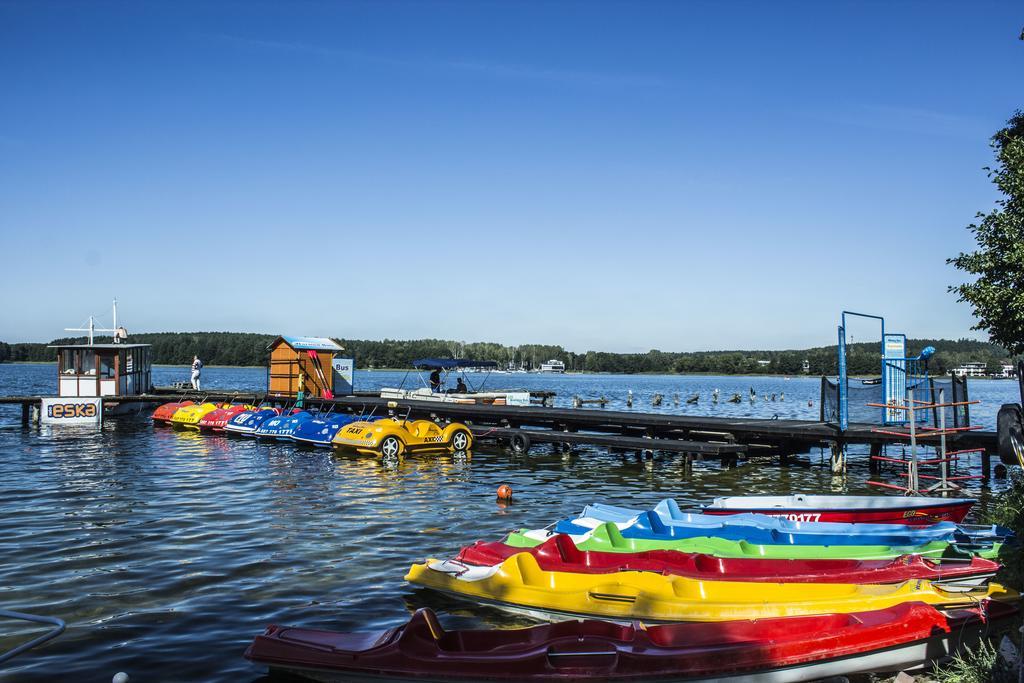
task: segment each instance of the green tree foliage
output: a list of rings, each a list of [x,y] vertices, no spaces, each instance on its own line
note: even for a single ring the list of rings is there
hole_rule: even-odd
[[[976,278],[972,281],[950,288],[960,301],[969,303],[978,322],[974,329],[986,330],[992,341],[1002,345],[1014,354],[1024,354],[1024,114],[1019,110],[991,140],[997,161],[994,167],[985,169],[1002,195],[991,212],[977,214],[978,222],[968,226],[978,244],[978,250],[963,253],[947,261]]]
[[[837,371],[836,346],[829,346],[802,350],[750,351],[667,352],[658,350],[628,354],[594,351],[578,354],[555,345],[525,345],[511,347],[492,342],[467,343],[435,339],[411,340],[371,340],[337,339],[360,368],[408,368],[413,360],[424,357],[464,357],[534,368],[551,359],[562,360],[570,371],[622,373],[801,374],[804,360],[808,361],[810,375],[834,375]],[[181,365],[190,363],[194,353],[209,365],[262,366],[267,363],[267,348],[275,335],[222,332],[195,332],[191,333],[147,333],[130,335],[129,342],[152,344],[155,363]],[[949,369],[970,361],[985,362],[994,367],[1009,358],[1006,350],[992,343],[966,339],[957,341],[921,339],[908,341],[908,351],[914,355],[927,345],[936,346],[937,352],[931,363],[932,374],[946,374]],[[878,375],[880,371],[880,346],[875,342],[850,344],[847,356],[849,373],[857,375]],[[0,341],[0,359],[16,362],[54,362],[56,353],[45,344],[5,344]],[[64,338],[52,343],[84,343],[84,338]]]

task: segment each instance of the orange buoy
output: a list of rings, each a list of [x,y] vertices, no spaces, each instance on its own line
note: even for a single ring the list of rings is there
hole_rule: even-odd
[[[497,488],[497,498],[500,500],[509,500],[512,498],[513,492],[512,488],[508,484],[503,484]]]

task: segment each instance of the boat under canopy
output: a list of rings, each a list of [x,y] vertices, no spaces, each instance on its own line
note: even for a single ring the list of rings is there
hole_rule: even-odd
[[[485,392],[481,390],[486,380],[486,376],[477,387],[473,387],[469,380],[463,377],[469,386],[467,392],[457,392],[450,390],[437,391],[424,381],[422,375],[422,371],[443,371],[446,375],[453,372],[475,369],[491,369],[496,368],[498,364],[494,361],[477,360],[462,358],[423,358],[412,361],[413,368],[419,371],[422,387],[411,389],[404,388],[408,373],[398,388],[384,387],[380,390],[380,398],[392,400],[410,400],[468,404],[519,405],[530,405],[530,391],[499,391]]]

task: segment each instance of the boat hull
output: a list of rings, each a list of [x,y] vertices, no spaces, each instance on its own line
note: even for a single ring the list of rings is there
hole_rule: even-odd
[[[156,408],[152,415],[153,423],[159,425],[169,425],[175,413],[181,408],[193,405],[193,401],[182,401],[178,402],[172,402],[163,404]]]
[[[291,439],[300,445],[323,448],[332,448],[334,438],[343,427],[357,421],[363,421],[368,422],[377,419],[373,417],[345,414],[336,414],[325,417],[308,420],[298,425],[291,435]]]
[[[207,431],[222,432],[232,418],[246,411],[252,410],[254,406],[246,405],[231,405],[231,406],[220,408],[209,413],[199,420],[198,427],[201,431]]]
[[[631,553],[655,550],[667,550],[704,554],[726,558],[803,559],[828,559],[891,560],[904,555],[918,555],[931,558],[968,560],[972,554],[991,559],[997,558],[1002,547],[1000,541],[977,547],[954,544],[944,541],[936,541],[914,546],[856,545],[804,545],[758,544],[711,537],[672,539],[626,538],[613,523],[605,523],[586,534],[569,536],[578,549],[620,553]],[[557,535],[549,529],[523,530],[510,533],[505,540],[505,544],[520,548],[532,548]]]
[[[299,425],[313,419],[313,415],[305,410],[287,415],[274,416],[262,422],[252,434],[258,439],[267,439],[283,441],[291,441],[293,433]]]
[[[275,408],[265,408],[263,409],[243,412],[229,420],[224,429],[225,433],[229,435],[248,436],[254,436],[255,432],[263,422],[273,417],[280,415],[280,410]]]
[[[174,414],[170,421],[171,426],[178,429],[200,430],[199,423],[205,416],[223,407],[224,406],[214,403],[206,402],[196,405],[191,405],[180,408]]]
[[[840,675],[918,669],[962,649],[974,646],[985,628],[1007,621],[1017,610],[1008,605],[983,601],[979,606],[947,614],[916,602],[874,612],[704,624],[674,624],[644,629],[596,621],[564,622],[511,630],[445,632],[429,610],[419,610],[406,625],[380,633],[346,634],[271,626],[248,647],[245,656],[276,671],[292,673],[317,681],[606,681],[720,683],[793,683]]]
[[[596,516],[558,521],[553,528],[558,533],[582,535],[603,523],[615,523],[626,538],[639,538],[655,540],[712,537],[751,543],[785,545],[872,545],[905,546],[919,545],[933,541],[953,541],[958,534],[957,526],[949,523],[927,527],[917,527],[890,525],[870,525],[873,531],[859,530],[860,525],[852,524],[846,525],[831,523],[801,523],[802,529],[787,531],[758,525],[741,523],[731,524],[728,517],[716,517],[724,521],[718,525],[690,524],[673,521],[667,523],[653,511],[642,511],[638,516],[618,522],[619,516],[602,514],[600,510],[589,510]],[[850,527],[841,532],[835,531],[835,526]],[[824,524],[824,528],[815,528],[817,524]],[[878,528],[890,530],[887,534]]]
[[[920,497],[871,496],[794,496],[761,496],[717,498],[710,504],[701,509],[702,514],[717,515],[731,515],[741,513],[752,513],[780,517],[794,521],[811,522],[842,522],[917,525],[929,525],[944,521],[959,523],[964,520],[974,503],[974,499],[936,499]]]
[[[997,562],[975,557],[967,561],[940,563],[914,555],[888,560],[801,560],[742,558],[716,558],[709,555],[662,550],[634,553],[619,553],[579,550],[567,535],[557,535],[540,545],[527,550],[537,561],[542,570],[583,574],[613,574],[624,571],[646,571],[705,580],[804,583],[895,583],[917,579],[977,586],[994,577],[1000,566]],[[460,562],[477,566],[493,566],[524,550],[499,543],[479,542],[463,549],[456,558]]]
[[[635,571],[599,575],[544,571],[530,553],[520,553],[493,567],[469,567],[458,562],[430,560],[412,566],[405,577],[407,581],[443,592],[484,602],[568,615],[591,616],[618,619],[640,619],[652,622],[685,621],[718,622],[739,619],[759,619],[883,609],[911,601],[939,605],[969,606],[979,599],[994,598],[1013,602],[1020,597],[1016,592],[995,583],[970,591],[949,591],[927,581],[909,581],[899,584],[868,585],[807,583],[766,583],[700,580]]]

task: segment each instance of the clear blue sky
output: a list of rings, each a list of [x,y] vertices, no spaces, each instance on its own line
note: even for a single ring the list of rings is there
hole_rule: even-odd
[[[987,138],[1024,102],[1024,7],[1018,2],[748,2],[322,2],[24,2],[0,2],[0,233],[2,237],[0,340],[49,340],[94,312],[105,316],[115,295],[129,331],[228,330],[373,338],[442,338],[563,344],[573,350],[783,348],[832,343],[842,307],[885,314],[891,327],[915,336],[972,337],[970,309],[945,292],[960,277],[944,260],[972,244],[965,226],[997,197],[982,168],[992,160]]]

